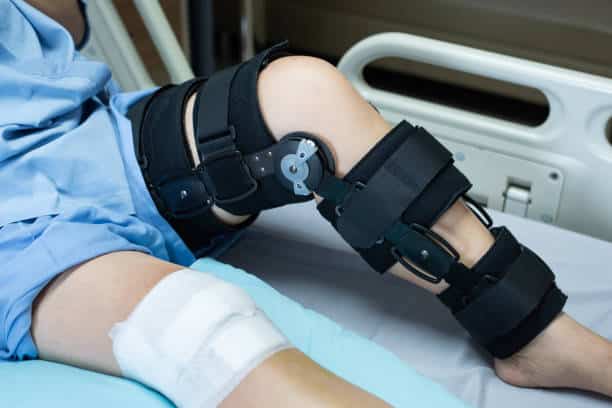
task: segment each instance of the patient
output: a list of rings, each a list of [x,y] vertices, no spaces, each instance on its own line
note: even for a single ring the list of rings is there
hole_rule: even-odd
[[[566,297],[554,285],[554,277],[537,257],[518,245],[506,230],[490,229],[485,216],[461,197],[470,186],[428,134],[405,123],[393,129],[330,64],[311,57],[287,56],[275,48],[212,85],[202,80],[144,95],[113,94],[106,66],[72,56],[74,44],[82,42],[87,27],[76,1],[0,0],[0,13],[8,24],[0,28],[0,250],[0,313],[5,316],[0,327],[0,358],[7,360],[41,358],[144,381],[184,407],[197,405],[178,379],[159,380],[148,377],[162,358],[175,363],[181,356],[139,353],[129,346],[129,335],[145,336],[155,349],[170,340],[188,349],[192,333],[173,332],[160,339],[147,337],[156,320],[145,316],[169,314],[173,302],[180,304],[181,320],[194,305],[175,293],[191,293],[200,283],[209,295],[213,287],[225,287],[228,302],[216,304],[208,298],[200,299],[199,319],[212,322],[210,331],[195,346],[208,351],[226,321],[211,315],[233,304],[241,311],[227,314],[234,327],[259,318],[245,333],[275,339],[268,344],[253,337],[233,338],[221,346],[239,355],[252,347],[252,356],[228,370],[237,369],[235,377],[220,385],[223,407],[275,406],[387,406],[384,402],[327,371],[287,343],[266,318],[252,310],[243,292],[194,277],[184,270],[199,256],[209,254],[235,237],[235,233],[250,224],[259,211],[316,197],[320,211],[374,269],[404,278],[438,296],[483,347],[495,356],[495,371],[502,380],[518,386],[579,388],[612,396],[612,344],[561,312]],[[394,226],[380,237],[373,234],[391,213]],[[233,127],[231,138],[220,137],[217,131],[228,119]],[[193,179],[200,175],[216,193],[210,195]],[[508,280],[526,271],[533,276],[532,281]],[[241,152],[239,165],[230,161],[237,149]],[[403,227],[411,223],[426,224],[427,229]],[[191,196],[198,196],[198,208],[192,208]],[[199,172],[181,172],[186,164]],[[409,178],[410,188],[396,181]],[[31,6],[64,25],[64,29]],[[466,313],[480,303],[479,313]],[[227,186],[216,182],[224,174]],[[518,291],[519,301],[507,292]],[[136,144],[126,116],[130,117]],[[173,157],[171,166],[162,157]],[[260,170],[266,175],[249,176]]]

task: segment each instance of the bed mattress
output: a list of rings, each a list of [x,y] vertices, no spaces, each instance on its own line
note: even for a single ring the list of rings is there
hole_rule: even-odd
[[[224,255],[222,260],[242,268],[264,280],[282,293],[384,347],[424,375],[440,383],[452,393],[471,405],[484,408],[513,408],[519,405],[564,408],[589,406],[593,408],[610,406],[610,400],[588,393],[573,391],[522,389],[505,384],[494,375],[490,359],[469,337],[437,299],[419,288],[392,276],[378,276],[358,257],[352,254],[331,228],[313,212],[310,203],[266,212],[237,245]],[[532,248],[545,259],[556,273],[559,285],[569,296],[566,311],[580,322],[607,338],[612,338],[612,244],[552,226],[492,211],[496,224],[509,226],[517,238]]]

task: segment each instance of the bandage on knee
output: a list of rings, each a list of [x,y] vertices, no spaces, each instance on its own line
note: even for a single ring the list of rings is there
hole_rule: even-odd
[[[256,306],[248,294],[243,290],[211,275],[187,269],[172,274],[160,281],[141,301],[126,320],[115,325],[110,332],[113,344],[113,352],[124,376],[138,381],[155,389],[163,394],[179,407],[213,407],[218,405],[240,382],[255,367],[275,352],[290,347],[289,342]]]

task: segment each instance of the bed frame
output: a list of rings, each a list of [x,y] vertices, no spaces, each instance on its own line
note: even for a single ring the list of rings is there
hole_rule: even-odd
[[[457,164],[475,184],[472,194],[475,199],[490,208],[558,226],[607,240],[612,240],[612,181],[612,143],[605,129],[612,124],[612,79],[601,77],[463,46],[402,33],[385,33],[369,37],[353,46],[344,56],[338,66],[364,97],[376,106],[388,121],[396,123],[403,119],[425,127],[443,142],[454,153]],[[541,125],[533,127],[433,103],[374,88],[364,80],[363,69],[375,61],[390,57],[410,60],[512,83],[540,90],[548,100],[551,112]],[[87,53],[108,62],[124,89],[133,90],[153,85],[111,2],[92,2],[90,10],[92,41]],[[193,75],[157,0],[134,0],[173,80],[178,82]],[[279,212],[282,222],[273,222],[271,217],[263,217],[259,224],[268,229],[276,229],[289,219],[299,223],[307,216],[299,205],[292,210]]]
[[[458,165],[474,183],[473,195],[476,199],[491,208],[515,214],[612,241],[612,181],[612,145],[606,132],[612,117],[612,80],[606,78],[458,45],[402,33],[385,33],[372,36],[358,43],[345,54],[338,66],[364,97],[378,107],[385,118],[393,123],[405,119],[425,127],[453,151]],[[550,112],[545,122],[535,128],[408,97],[373,88],[364,80],[363,69],[370,63],[386,57],[400,58],[539,89],[548,99]]]

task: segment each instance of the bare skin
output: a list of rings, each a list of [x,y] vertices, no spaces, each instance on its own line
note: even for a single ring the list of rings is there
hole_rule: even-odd
[[[42,358],[113,374],[119,374],[107,333],[113,324],[124,319],[144,295],[164,276],[182,267],[136,253],[116,253],[97,258],[64,273],[39,296],[33,315],[33,334]],[[276,138],[298,129],[316,134],[334,150],[339,176],[344,175],[391,127],[361,98],[347,81],[330,65],[319,60],[306,57],[288,57],[274,62],[265,69],[260,78],[258,91],[265,120]],[[503,380],[515,385],[530,387],[564,387],[585,389],[612,396],[612,344],[562,313],[548,328],[529,345],[509,359],[495,361],[496,372]],[[296,350],[289,350],[275,354],[254,370],[224,402],[223,407],[246,406],[386,406],[383,402],[327,372]],[[491,247],[492,239],[489,233],[462,203],[458,202],[435,224],[434,229],[458,249],[465,264],[472,265]],[[32,0],[33,4],[41,3],[42,10],[67,26],[75,39],[80,38],[79,24],[69,20],[81,19],[74,14],[74,1],[69,0],[53,3],[58,9],[46,11],[43,2]],[[398,265],[389,271],[435,294],[442,292],[448,286],[445,282],[437,285],[426,284]],[[242,219],[218,209],[217,215],[228,223],[236,223]],[[188,138],[194,138],[189,110],[185,122]],[[269,381],[274,381],[278,393],[268,387]],[[57,10],[64,6],[66,15]]]

